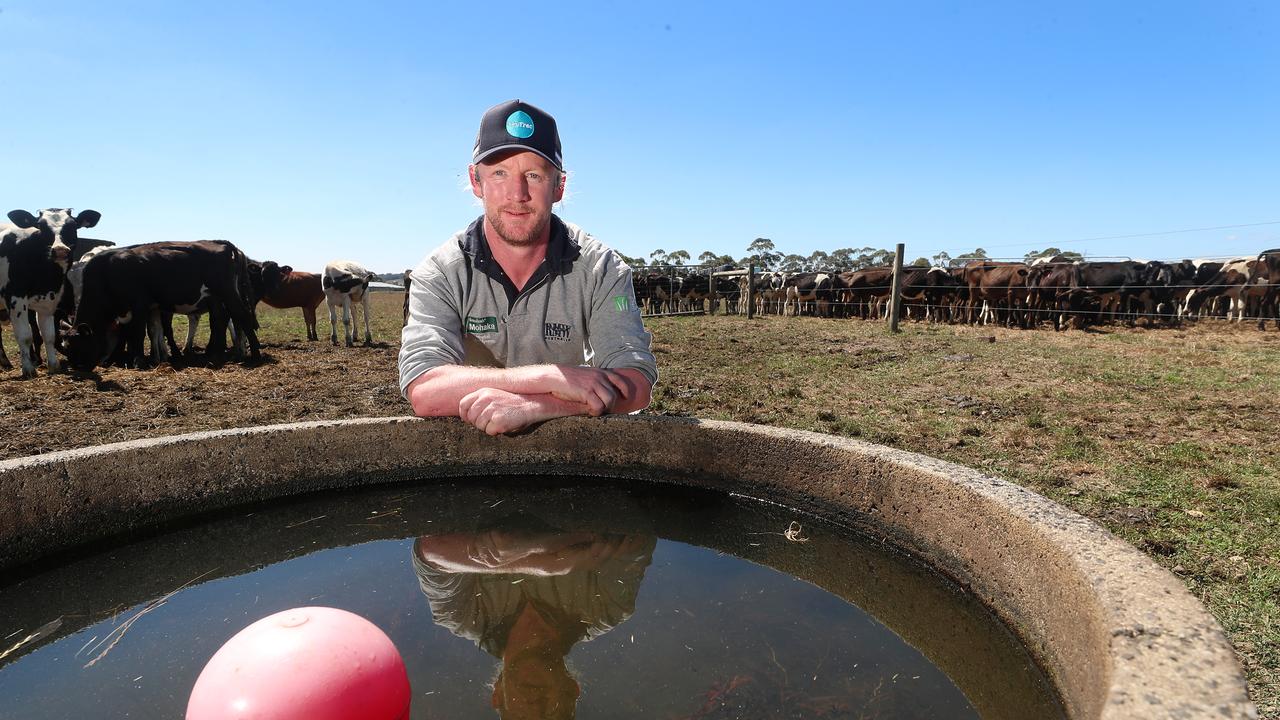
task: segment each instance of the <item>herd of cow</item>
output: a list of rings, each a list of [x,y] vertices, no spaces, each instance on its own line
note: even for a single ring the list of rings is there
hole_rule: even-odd
[[[50,372],[59,369],[62,355],[73,368],[84,370],[114,363],[139,367],[192,353],[201,314],[210,315],[209,356],[226,354],[228,329],[235,357],[259,358],[255,307],[260,300],[275,308],[302,308],[309,340],[317,340],[316,307],[328,300],[332,343],[337,344],[337,307],[341,307],[346,345],[352,346],[355,305],[363,308],[366,344],[372,342],[368,312],[368,285],[377,275],[351,261],[327,263],[322,274],[300,272],[272,261],[257,262],[228,241],[162,242],[123,247],[78,236],[79,229],[95,227],[102,215],[92,210],[45,209],[36,214],[17,209],[7,215],[12,224],[0,224],[0,320],[12,319],[24,379],[34,376],[44,354]],[[1049,258],[1030,263],[978,260],[956,268],[905,267],[901,282],[904,316],[939,322],[1000,323],[1029,329],[1051,320],[1055,329],[1107,321],[1180,323],[1184,319],[1208,316],[1257,320],[1260,330],[1272,319],[1280,329],[1280,248],[1231,260],[1088,262]],[[710,300],[712,313],[722,301],[725,312],[746,312],[749,296],[757,313],[879,318],[888,311],[893,269],[874,267],[849,272],[765,273],[728,277],[700,271],[680,276],[638,271],[632,276],[637,301],[648,314],[700,309]],[[171,320],[175,313],[188,316],[188,336],[181,351],[174,339]],[[0,344],[0,368],[13,368]]]
[[[377,276],[355,263],[341,260],[327,264],[322,274],[293,271],[290,266],[252,260],[228,241],[161,242],[122,247],[78,236],[81,229],[94,227],[102,216],[94,210],[44,209],[35,214],[19,209],[7,214],[12,224],[0,224],[0,321],[7,314],[12,321],[24,379],[33,377],[41,361],[41,345],[50,371],[58,371],[63,355],[71,367],[86,371],[112,362],[139,367],[191,353],[201,314],[209,314],[211,330],[205,353],[216,358],[228,353],[227,332],[230,328],[234,357],[256,359],[260,356],[255,308],[259,300],[277,308],[302,308],[309,340],[317,340],[316,309],[326,299],[329,305],[332,343],[337,344],[336,309],[342,307],[346,345],[353,345],[352,321],[355,303],[363,304],[366,343],[372,342],[368,313],[368,283]],[[188,338],[180,351],[173,337],[171,318],[176,313],[188,316]],[[13,368],[0,344],[0,368]],[[144,338],[150,339],[150,353],[144,346]]]
[[[1111,321],[1177,324],[1185,319],[1212,316],[1237,320],[1256,319],[1261,330],[1269,318],[1280,327],[1280,248],[1226,261],[1184,260],[1176,264],[1157,261],[1090,262],[1048,258],[1031,263],[980,260],[952,268],[906,267],[902,277],[903,316],[937,322],[998,323],[1029,329],[1051,320],[1055,329]],[[755,312],[789,315],[810,314],[826,317],[882,318],[889,308],[893,271],[890,267],[874,267],[850,272],[764,273],[754,275],[751,295]],[[748,275],[726,277],[703,271],[684,276],[637,272],[633,277],[637,301],[649,314],[703,309],[708,300],[724,304],[725,312],[746,313]]]

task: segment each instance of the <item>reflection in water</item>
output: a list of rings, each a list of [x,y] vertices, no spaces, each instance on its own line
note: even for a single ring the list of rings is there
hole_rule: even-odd
[[[492,690],[492,705],[504,720],[574,718],[580,687],[564,661],[574,644],[606,633],[634,614],[638,589],[657,543],[654,536],[561,531],[549,529],[495,527],[481,532],[421,536],[414,544],[414,566],[436,623],[471,641],[502,662]]]
[[[261,617],[292,607],[323,605],[349,610],[370,620],[390,636],[407,664],[414,720],[493,720],[495,706],[502,717],[606,717],[612,720],[774,720],[778,718],[875,718],[879,720],[1048,720],[1066,717],[1030,655],[969,593],[877,542],[784,508],[687,488],[613,483],[589,479],[514,478],[400,485],[326,494],[233,511],[171,532],[71,560],[0,586],[0,651],[33,634],[40,635],[0,660],[0,718],[43,720],[181,717],[197,673],[226,639]],[[113,649],[90,668],[98,642]],[[788,537],[793,523],[803,523],[803,543]]]

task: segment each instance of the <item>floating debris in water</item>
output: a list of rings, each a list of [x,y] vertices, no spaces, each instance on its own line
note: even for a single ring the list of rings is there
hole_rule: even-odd
[[[801,524],[797,521],[792,521],[782,535],[789,541],[796,542],[808,542],[809,538],[803,535],[803,530]]]

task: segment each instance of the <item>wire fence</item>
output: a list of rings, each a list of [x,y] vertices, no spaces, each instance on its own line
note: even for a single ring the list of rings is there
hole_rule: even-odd
[[[1177,307],[1164,311],[1150,311],[1141,309],[1082,307],[1061,308],[1014,304],[975,302],[971,308],[969,302],[963,299],[950,303],[935,303],[903,298],[904,318],[917,319],[918,311],[927,311],[930,321],[967,325],[972,314],[974,324],[1020,324],[1021,317],[1030,317],[1042,322],[1056,315],[1064,318],[1085,317],[1116,322],[1145,319],[1167,323],[1206,321],[1242,322],[1276,322],[1276,316],[1255,314],[1230,309],[1211,312],[1180,312]],[[761,315],[790,316],[802,315],[831,317],[839,319],[885,320],[888,312],[888,293],[862,300],[837,300],[821,301],[763,296],[755,299],[755,312]],[[695,309],[671,310],[648,313],[646,317],[685,315],[703,315],[716,312],[727,314],[745,314],[740,297],[719,297],[715,309],[706,306]],[[689,302],[706,305],[708,299],[700,298]]]
[[[1161,281],[1149,272],[1113,284],[1082,284],[1080,274],[1032,277],[1020,274],[1008,282],[983,285],[981,278],[966,283],[965,273],[980,268],[1080,266],[1086,272],[1097,256],[1084,262],[1051,262],[1028,266],[1023,259],[983,258],[952,268],[903,267],[900,272],[898,314],[905,310],[908,318],[923,311],[929,321],[1000,323],[1031,327],[1055,316],[1076,322],[1159,322],[1166,324],[1203,319],[1258,323],[1263,326],[1280,312],[1275,291],[1280,282],[1266,276],[1274,270],[1263,262],[1236,276],[1219,269],[1197,284],[1186,275]],[[842,271],[835,270],[798,272],[726,270],[726,267],[661,265],[636,268],[636,291],[644,316],[697,315],[721,311],[727,314],[825,315],[835,317],[892,318],[893,268],[884,266]],[[921,270],[944,270],[944,278],[920,283]],[[1270,255],[1269,249],[1256,255],[1230,258],[1245,261]],[[1186,266],[1179,260],[1169,268]]]

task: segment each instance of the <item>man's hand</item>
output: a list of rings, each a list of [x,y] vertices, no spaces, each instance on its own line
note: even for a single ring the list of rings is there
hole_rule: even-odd
[[[630,399],[635,393],[634,387],[625,377],[616,371],[591,367],[556,365],[550,367],[557,386],[551,390],[551,394],[563,400],[586,406],[588,415],[598,416],[610,413],[618,402]]]
[[[463,397],[459,403],[458,416],[489,435],[497,435],[522,429],[537,422],[574,413],[565,409],[563,401],[548,395],[530,397],[492,388],[482,388]]]

